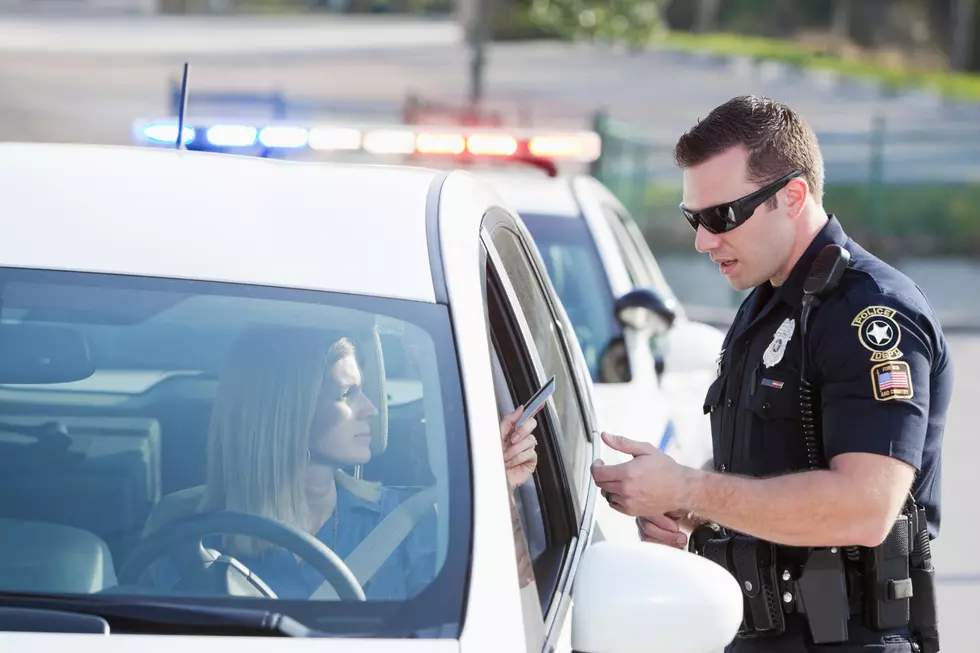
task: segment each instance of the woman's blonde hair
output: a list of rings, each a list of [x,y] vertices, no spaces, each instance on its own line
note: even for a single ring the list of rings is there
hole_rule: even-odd
[[[253,327],[246,330],[235,343],[226,362],[213,406],[209,430],[206,490],[202,499],[201,510],[226,510],[249,513],[269,518],[308,532],[312,524],[306,496],[306,468],[309,463],[309,439],[319,396],[325,382],[329,382],[331,368],[339,360],[357,354],[354,342],[341,334],[320,330],[278,327]],[[380,486],[360,480],[338,470],[336,476],[338,484],[365,499],[377,501],[380,495]],[[255,556],[271,546],[267,543],[244,536],[226,538],[225,545],[239,555]]]

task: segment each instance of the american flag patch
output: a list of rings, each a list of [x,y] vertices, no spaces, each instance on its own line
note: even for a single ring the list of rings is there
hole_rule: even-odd
[[[911,378],[911,372],[908,363],[904,361],[890,361],[873,366],[871,372],[875,399],[881,401],[896,399],[911,399],[914,393]]]
[[[781,389],[784,385],[785,382],[766,378],[763,378],[761,382],[763,386],[771,387],[775,389]]]

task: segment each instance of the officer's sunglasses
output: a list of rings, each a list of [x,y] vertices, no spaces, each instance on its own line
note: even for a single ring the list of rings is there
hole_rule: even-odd
[[[734,229],[744,223],[750,217],[760,205],[768,200],[789,183],[793,179],[802,175],[804,171],[796,170],[781,178],[743,197],[727,203],[721,204],[696,211],[692,211],[686,208],[681,203],[680,208],[689,223],[695,231],[701,226],[713,234],[725,233]]]

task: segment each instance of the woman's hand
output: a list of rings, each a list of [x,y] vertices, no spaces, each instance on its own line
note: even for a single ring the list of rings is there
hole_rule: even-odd
[[[515,411],[505,416],[500,424],[500,430],[503,452],[509,487],[513,489],[521,486],[528,480],[536,469],[537,455],[535,448],[536,440],[531,433],[538,423],[533,417],[527,420],[519,429],[515,430],[514,426],[523,413],[523,407],[518,407]]]

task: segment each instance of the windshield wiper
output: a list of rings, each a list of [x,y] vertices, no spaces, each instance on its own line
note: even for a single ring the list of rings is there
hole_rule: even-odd
[[[1,592],[0,597],[0,631],[99,633],[107,634],[111,632],[219,635],[230,636],[242,635],[284,637],[318,637],[321,633],[305,626],[287,615],[266,610],[172,603],[158,601],[121,603],[93,596],[82,598],[57,598],[26,594]]]

